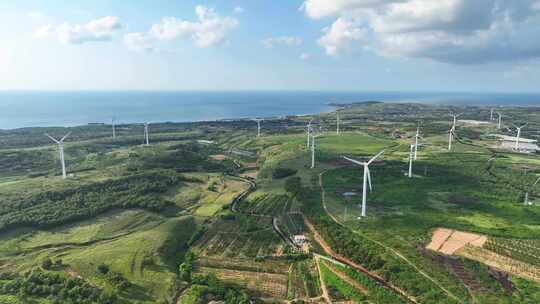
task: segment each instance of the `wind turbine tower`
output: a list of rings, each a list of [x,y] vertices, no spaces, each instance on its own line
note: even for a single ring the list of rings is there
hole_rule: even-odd
[[[411,145],[410,148],[409,160],[409,164],[408,177],[411,178],[412,178],[412,168],[414,156],[414,149],[415,145]]]
[[[455,136],[456,127],[457,123],[457,118],[463,114],[451,114],[453,117],[453,123],[451,128],[449,131],[449,141],[448,150],[451,151],[452,149],[452,143]]]
[[[115,117],[113,117],[111,121],[112,129],[112,136],[114,140],[116,137],[115,121]]]
[[[149,123],[147,122],[145,123],[144,124],[144,129],[145,145],[148,146],[149,146]]]
[[[311,119],[308,124],[307,127],[307,149],[311,148],[310,147],[310,143],[311,135],[313,130],[312,129],[312,124],[311,126],[313,119]]]
[[[490,121],[493,121],[494,120],[493,113],[494,115],[494,110],[495,109],[491,108],[490,113]]]
[[[336,121],[336,134],[339,135],[340,135],[340,118],[339,111],[336,111],[337,118]]]
[[[454,114],[456,113],[452,114],[453,118],[453,122],[454,130],[457,124],[457,118],[461,116],[462,114],[463,113],[458,114]]]
[[[372,191],[371,176],[369,168],[369,165],[374,161],[381,155],[384,153],[384,149],[380,152],[369,160],[370,161],[364,162],[360,162],[360,161],[345,157],[343,158],[355,164],[363,166],[364,169],[363,174],[363,188],[362,205],[361,216],[364,217],[366,216],[366,212],[367,190],[367,186],[369,182],[369,186],[371,192]]]
[[[451,151],[452,149],[452,142],[455,135],[455,126],[452,126],[450,130],[449,131],[449,139],[448,150]]]
[[[253,121],[257,122],[258,131],[257,133],[257,137],[260,137],[261,135],[261,122],[264,120],[262,119],[253,119]]]
[[[414,160],[417,160],[417,154],[419,142],[420,137],[420,128],[418,125],[415,137],[414,152]]]
[[[65,161],[64,152],[64,140],[72,133],[70,132],[63,137],[59,140],[58,140],[47,134],[44,134],[48,137],[53,141],[58,144],[59,150],[60,159],[62,170],[62,178],[65,179],[67,178]]]
[[[502,125],[502,114],[499,112],[497,112],[498,116],[498,129],[501,129]]]
[[[518,126],[515,125],[513,126],[517,129],[517,133],[515,146],[515,150],[519,150],[519,146],[521,133],[522,128],[523,128],[528,124],[526,123],[522,125],[518,127]]]
[[[319,134],[314,134],[312,130],[311,139],[311,169],[314,169],[315,167],[315,139],[321,135]]]

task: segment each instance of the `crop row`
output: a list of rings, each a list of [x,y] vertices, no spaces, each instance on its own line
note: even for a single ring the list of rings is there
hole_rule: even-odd
[[[271,215],[275,215],[280,214],[283,212],[289,198],[285,195],[275,195],[269,194],[267,195],[257,196],[257,197],[244,204],[241,204],[240,207],[242,211],[254,214]]]
[[[498,254],[506,256],[523,262],[537,266],[540,266],[540,249],[534,246],[537,243],[533,241],[531,242],[516,240],[506,239],[498,238],[490,238],[483,247]]]

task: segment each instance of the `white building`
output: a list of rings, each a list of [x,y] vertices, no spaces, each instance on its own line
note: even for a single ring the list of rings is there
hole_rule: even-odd
[[[537,144],[537,140],[529,139],[520,137],[519,142],[519,147],[518,152],[527,153],[535,153],[540,152],[540,148]],[[515,146],[517,138],[518,137],[496,134],[491,135],[495,137],[500,141],[500,148],[508,150],[515,150]]]

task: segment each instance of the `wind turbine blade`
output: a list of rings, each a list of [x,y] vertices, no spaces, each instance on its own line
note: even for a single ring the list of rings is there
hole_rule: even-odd
[[[60,143],[60,142],[51,136],[47,134],[45,134],[46,136],[56,143]]]
[[[350,158],[348,158],[344,156],[343,157],[343,158],[353,163],[360,165],[364,165],[364,163]]]
[[[71,133],[72,132],[68,132],[65,136],[60,139],[60,142],[63,142]]]
[[[380,152],[372,158],[367,162],[368,165],[372,163],[374,161],[386,151],[384,150],[383,150]]]
[[[373,191],[372,188],[371,176],[370,171],[368,166],[366,166],[368,181],[370,192]]]

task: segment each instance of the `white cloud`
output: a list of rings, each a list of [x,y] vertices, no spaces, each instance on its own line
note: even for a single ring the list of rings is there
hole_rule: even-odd
[[[32,11],[28,13],[28,17],[35,19],[40,19],[45,17],[45,14],[40,11]]]
[[[57,39],[63,43],[72,44],[81,44],[94,41],[111,41],[114,33],[124,27],[120,22],[118,17],[108,16],[103,18],[94,20],[82,25],[73,25],[66,23],[56,26],[48,25],[37,29],[34,34],[36,38],[53,38]]]
[[[199,21],[187,21],[178,19],[174,17],[164,17],[161,22],[152,26],[149,33],[158,40],[192,39],[197,47],[204,48],[215,46],[223,43],[230,32],[237,27],[239,23],[237,19],[230,17],[222,17],[217,14],[213,8],[202,6],[198,6],[194,9]]]
[[[308,53],[303,53],[300,55],[300,59],[303,60],[309,60],[311,57],[312,56]]]
[[[376,7],[390,1],[384,0],[306,0],[302,5],[300,9],[304,11],[309,17],[317,19],[325,17],[336,16],[341,16],[345,13],[351,13],[355,11],[360,11],[365,8]]]
[[[241,14],[245,12],[245,9],[242,7],[238,6],[234,8],[233,11],[236,14]]]
[[[272,48],[277,45],[296,46],[300,46],[303,42],[301,38],[293,36],[282,36],[280,37],[274,37],[262,40],[261,42],[264,47],[267,48]]]
[[[335,16],[335,20],[331,27],[325,29],[325,34],[319,39],[319,43],[325,50],[328,55],[335,55],[349,47],[362,47],[370,49],[381,55],[392,56],[428,58],[439,61],[455,63],[478,63],[509,60],[516,60],[540,57],[540,41],[530,37],[538,37],[540,33],[540,5],[538,0],[521,0],[517,1],[495,0],[385,0],[378,1],[364,0],[306,0],[301,8],[310,18],[318,18]]]
[[[155,40],[151,36],[146,33],[129,33],[124,36],[124,43],[129,50],[140,52],[151,52],[155,50]]]
[[[366,33],[364,29],[357,27],[353,21],[348,20],[345,18],[338,18],[331,26],[324,29],[323,30],[325,34],[317,41],[325,50],[327,55],[335,56],[344,50],[348,49],[352,43],[360,40],[365,37]]]

